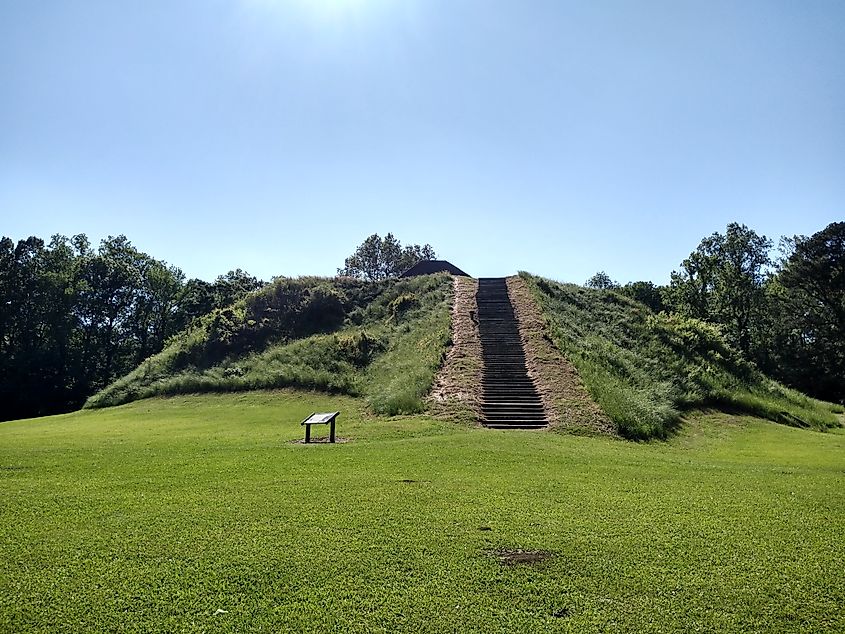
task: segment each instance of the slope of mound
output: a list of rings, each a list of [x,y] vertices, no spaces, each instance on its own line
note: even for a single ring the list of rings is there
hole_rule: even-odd
[[[748,413],[788,425],[821,429],[838,426],[837,406],[812,399],[769,379],[726,344],[717,328],[703,322],[674,315],[655,314],[645,306],[613,291],[589,289],[570,284],[562,284],[521,272],[548,321],[552,339],[576,367],[590,393],[616,425],[620,434],[633,439],[663,438],[676,426],[683,410],[712,406],[732,411]]]
[[[449,301],[451,281],[448,275],[433,275],[379,282],[366,282],[345,278],[281,278],[225,310],[214,311],[171,340],[165,349],[88,400],[87,408],[106,407],[153,396],[195,392],[237,391],[292,386],[365,396],[375,412],[390,414],[420,412],[449,339]]]
[[[517,316],[529,373],[543,398],[546,411],[553,428],[568,433],[591,435],[617,435],[616,427],[588,391],[577,370],[554,343],[549,335],[547,322],[533,297],[531,290],[525,280],[517,275],[507,278],[509,294]]]

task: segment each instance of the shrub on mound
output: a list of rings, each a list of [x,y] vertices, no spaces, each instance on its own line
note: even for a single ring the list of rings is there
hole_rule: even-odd
[[[294,386],[366,396],[376,413],[411,413],[423,410],[423,397],[429,391],[449,337],[449,276],[436,275],[368,283],[347,278],[280,278],[232,306],[208,314],[168,342],[166,348],[88,400],[86,407],[105,407],[151,396],[192,392],[229,391]]]
[[[559,283],[522,273],[548,320],[553,340],[578,369],[590,393],[616,424],[621,434],[632,439],[663,438],[679,423],[681,412],[692,408],[712,406],[748,413],[786,424],[823,429],[839,424],[831,406],[784,387],[764,375],[726,343],[717,327],[699,320],[666,313],[655,314],[651,309],[613,290],[595,289]]]

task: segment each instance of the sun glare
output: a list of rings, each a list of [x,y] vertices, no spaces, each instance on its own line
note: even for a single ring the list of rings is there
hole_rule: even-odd
[[[378,0],[250,0],[250,2],[267,7],[283,9],[287,8],[316,17],[326,19],[335,19],[353,16],[370,9],[380,1]]]
[[[358,9],[367,4],[368,0],[302,0],[305,4],[312,5],[316,10],[329,11],[341,11],[345,10]]]

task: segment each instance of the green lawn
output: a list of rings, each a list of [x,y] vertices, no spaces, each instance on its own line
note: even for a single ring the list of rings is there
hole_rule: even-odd
[[[381,419],[366,417],[358,400],[324,395],[262,392],[149,400],[115,408],[0,425],[0,632],[406,631],[553,632],[845,632],[845,433],[821,433],[719,414],[698,416],[669,442],[642,444],[541,432],[503,432],[462,427],[425,418]],[[298,423],[309,411],[342,409],[337,435],[351,439],[346,444],[305,446],[288,442],[303,435]],[[540,564],[504,566],[489,551],[508,548],[550,551],[553,556]]]

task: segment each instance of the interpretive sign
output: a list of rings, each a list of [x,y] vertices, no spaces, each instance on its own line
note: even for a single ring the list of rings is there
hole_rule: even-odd
[[[335,421],[340,412],[332,412],[328,413],[313,413],[300,423],[306,427],[305,436],[305,443],[311,443],[311,425],[317,424],[319,425],[326,424],[330,424],[330,431],[329,442],[335,443]]]

